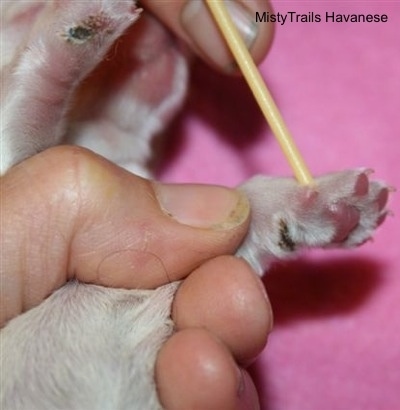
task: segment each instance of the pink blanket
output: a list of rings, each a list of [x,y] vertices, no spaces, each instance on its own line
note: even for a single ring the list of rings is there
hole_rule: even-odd
[[[301,260],[276,266],[264,279],[275,311],[275,329],[270,338],[268,347],[252,368],[261,397],[263,410],[400,410],[400,248],[398,194],[393,194],[391,204],[395,217],[390,217],[378,231],[373,241],[356,250],[313,252],[304,255]],[[276,38],[271,52],[260,68],[313,174],[362,166],[374,168],[376,177],[400,188],[400,2],[391,1],[359,2],[302,2],[275,2],[275,12],[319,13],[322,22],[287,22],[276,26]],[[201,65],[195,69],[191,93],[186,110],[174,125],[170,134],[171,153],[161,170],[162,179],[172,181],[191,181],[234,185],[254,174],[290,175],[291,171],[242,80],[226,78]],[[326,13],[388,14],[387,23],[324,23]]]

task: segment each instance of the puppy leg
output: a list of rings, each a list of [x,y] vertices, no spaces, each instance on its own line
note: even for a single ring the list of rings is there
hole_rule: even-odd
[[[164,341],[173,332],[173,324],[170,318],[170,307],[177,283],[167,285],[152,291],[133,291],[107,288],[70,282],[52,295],[39,306],[12,320],[1,332],[0,343],[1,367],[3,376],[0,392],[0,409],[5,410],[106,410],[155,410],[160,409],[154,379],[154,367],[157,353]]]
[[[175,41],[161,24],[151,16],[143,14],[138,21],[126,30],[121,38],[115,44],[101,63],[79,87],[73,106],[69,114],[69,124],[66,138],[68,142],[91,149],[115,163],[136,174],[149,177],[149,161],[154,155],[153,137],[164,129],[168,122],[181,106],[186,93],[188,76],[186,60],[180,51]]]
[[[3,22],[2,33],[12,34],[16,26],[22,30],[21,23],[25,19],[30,23],[25,26],[25,37],[17,36],[19,41],[10,41],[6,49],[8,64],[2,67],[3,91],[1,97],[1,136],[2,158],[0,171],[1,175],[10,167],[23,159],[59,142],[64,134],[66,127],[66,117],[72,97],[78,85],[103,58],[112,44],[139,15],[132,1],[95,0],[91,1],[58,1],[40,2],[34,7],[28,2],[26,8],[21,8],[13,13],[9,11],[6,2],[1,6],[8,20]],[[34,21],[25,16],[34,13]]]
[[[334,173],[318,178],[314,187],[301,186],[292,179],[280,179],[257,176],[245,183],[240,188],[249,198],[252,211],[252,220],[249,234],[238,251],[238,255],[244,257],[261,276],[273,260],[293,257],[301,249],[313,247],[327,248],[332,247],[341,247],[346,248],[360,245],[369,239],[377,226],[381,224],[388,212],[386,205],[390,190],[387,185],[381,182],[369,180],[370,171],[362,169]]]

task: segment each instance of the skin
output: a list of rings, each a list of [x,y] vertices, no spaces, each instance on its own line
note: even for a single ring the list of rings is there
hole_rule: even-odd
[[[201,47],[198,40],[185,28],[184,15],[183,11],[188,0],[161,1],[147,0],[142,0],[140,3],[145,9],[153,14],[193,51],[200,57],[216,69],[230,74],[237,73],[231,71],[232,65],[232,61],[228,58],[220,60],[220,55],[226,47],[225,42],[222,37],[218,37],[219,30],[216,31],[214,36],[207,43]],[[258,34],[251,47],[251,53],[253,58],[256,63],[260,63],[264,58],[271,45],[273,37],[273,26],[269,24],[258,24]],[[272,11],[271,5],[265,0],[241,0],[236,3],[240,3],[254,21],[255,12],[261,12]],[[204,26],[200,25],[198,32],[204,31]],[[192,20],[188,25],[193,25]],[[214,24],[211,20],[209,24]]]
[[[17,165],[1,178],[1,234],[2,252],[1,283],[0,322],[3,326],[7,320],[37,305],[53,291],[73,277],[85,282],[125,288],[154,288],[171,280],[184,279],[175,297],[172,315],[178,329],[160,351],[156,367],[156,378],[160,399],[166,409],[251,409],[259,407],[254,385],[245,369],[263,349],[272,326],[272,312],[263,286],[246,262],[231,256],[248,230],[249,209],[244,205],[236,209],[236,220],[229,219],[230,212],[240,199],[239,194],[232,190],[207,186],[196,188],[204,199],[190,210],[172,206],[173,212],[166,213],[159,202],[162,193],[174,196],[177,188],[144,180],[125,171],[91,152],[75,147],[57,147],[45,151]],[[205,61],[215,61],[197,48],[181,26],[180,14],[185,1],[172,1],[167,8],[164,3],[147,0],[141,3],[173,32],[189,44]],[[263,58],[271,42],[272,30],[262,24],[251,51],[257,62]],[[267,3],[255,0],[242,2],[252,9],[266,10]],[[214,214],[208,213],[210,200],[216,205]],[[47,265],[60,268],[55,271],[46,269]],[[140,267],[138,276],[134,267]]]

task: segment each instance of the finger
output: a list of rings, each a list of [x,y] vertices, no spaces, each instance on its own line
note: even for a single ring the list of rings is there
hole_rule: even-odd
[[[233,58],[208,9],[204,1],[192,0],[183,0],[156,2],[152,0],[142,0],[141,4],[155,15],[180,38],[184,40],[196,53],[212,65],[226,72],[230,72],[232,68]],[[257,64],[263,60],[272,42],[273,34],[273,26],[268,23],[259,23],[255,21],[256,12],[265,12],[272,11],[270,4],[263,0],[242,0],[238,1],[227,1],[226,6]]]
[[[130,174],[101,157],[79,147],[55,147],[31,158],[12,169],[1,180],[2,199],[2,220],[1,241],[4,258],[1,268],[1,310],[2,320],[35,305],[70,278],[75,277],[81,281],[114,287],[135,288],[151,288],[182,278],[206,260],[220,254],[233,252],[244,236],[248,224],[249,206],[247,200],[235,191],[220,187],[188,185],[163,185],[151,182]]]
[[[241,369],[242,377],[241,386],[239,390],[240,404],[240,409],[246,410],[250,409],[259,410],[260,408],[260,404],[256,387],[252,379],[247,371]]]
[[[164,407],[170,410],[191,409],[203,409],[214,410],[226,409],[257,408],[258,399],[253,385],[246,372],[240,370],[235,363],[231,355],[224,345],[203,329],[188,329],[179,332],[172,336],[161,349],[158,356],[156,366],[156,382],[160,400]],[[251,402],[252,406],[248,406]]]
[[[198,268],[185,279],[177,291],[174,302],[172,314],[174,322],[178,330],[197,327],[206,329],[219,338],[230,350],[238,362],[247,364],[251,361],[263,350],[272,327],[272,310],[263,286],[260,280],[245,261],[232,256],[221,256],[207,262]]]

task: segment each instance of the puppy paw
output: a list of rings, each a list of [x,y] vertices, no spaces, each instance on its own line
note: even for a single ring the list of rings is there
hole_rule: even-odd
[[[372,170],[360,170],[346,171],[339,173],[325,176],[319,179],[318,184],[321,195],[325,204],[321,204],[326,207],[326,221],[330,221],[330,225],[334,227],[334,236],[325,246],[351,247],[360,245],[371,238],[375,229],[383,223],[389,211],[386,207],[391,189],[385,182],[369,180]],[[322,213],[321,217],[325,217]]]
[[[345,248],[357,246],[370,239],[374,231],[384,220],[388,212],[386,206],[391,189],[385,183],[368,179],[372,171],[364,169],[358,169],[329,174],[317,179],[314,187],[302,186],[292,179],[280,179],[258,176],[245,183],[241,188],[250,199],[252,210],[252,221],[250,231],[238,254],[245,257],[261,275],[273,259],[286,259],[302,248],[313,247],[341,247]]]
[[[54,34],[58,35],[71,45],[80,46],[91,42],[88,52],[92,55],[99,48],[102,57],[104,52],[102,49],[106,46],[106,50],[138,16],[139,12],[133,0],[117,1],[93,1],[89,2],[75,1],[65,1],[57,0],[54,9],[52,29]]]
[[[30,1],[13,11],[7,8],[7,4],[0,6],[5,15],[1,33],[5,35],[6,64],[1,70],[3,88],[1,110],[1,141],[3,154],[0,169],[1,175],[18,162],[46,148],[59,143],[67,128],[66,119],[76,88],[104,57],[112,44],[138,16],[139,12],[133,1],[116,1],[106,0],[84,1],[58,1],[34,5]]]

